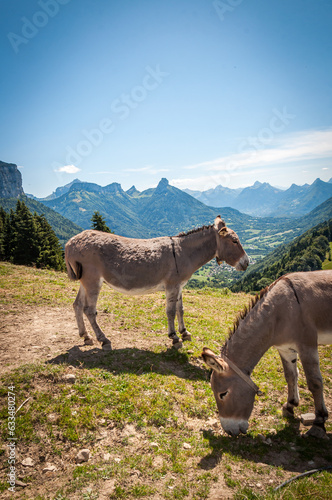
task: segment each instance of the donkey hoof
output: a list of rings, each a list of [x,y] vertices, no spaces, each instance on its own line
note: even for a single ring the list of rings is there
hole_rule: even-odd
[[[282,413],[283,417],[288,418],[294,418],[294,409],[291,407],[289,407],[285,404],[282,408]]]
[[[186,331],[186,332],[182,334],[182,340],[185,341],[191,341],[192,338],[190,333]]]
[[[172,347],[176,349],[179,349],[183,347],[183,343],[179,340],[178,341],[172,344]]]
[[[105,351],[109,351],[112,350],[111,342],[110,341],[106,341],[108,342],[104,342],[102,345],[102,349]]]
[[[90,337],[88,337],[84,339],[84,345],[94,345],[94,342],[92,338]]]
[[[308,437],[310,436],[321,439],[329,439],[327,435],[324,427],[313,425],[304,435],[304,437]]]

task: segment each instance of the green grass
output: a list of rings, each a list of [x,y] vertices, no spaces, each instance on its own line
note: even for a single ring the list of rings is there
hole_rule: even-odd
[[[7,387],[14,384],[17,405],[29,399],[16,416],[16,430],[21,456],[31,456],[37,461],[36,470],[41,470],[40,456],[57,465],[56,481],[49,483],[47,492],[40,491],[47,476],[20,467],[20,473],[30,478],[30,488],[19,491],[22,499],[97,499],[107,481],[112,483],[108,499],[162,498],[169,499],[203,499],[224,488],[236,499],[328,499],[332,488],[331,473],[325,472],[297,480],[274,493],[272,489],[287,479],[316,466],[321,457],[332,464],[332,452],[330,441],[301,438],[298,421],[284,419],[280,409],[286,398],[286,388],[280,360],[275,349],[270,349],[255,368],[253,378],[265,394],[256,400],[248,434],[234,439],[220,434],[220,429],[212,426],[216,419],[216,406],[205,367],[197,360],[204,345],[218,351],[237,313],[250,298],[244,294],[233,294],[211,289],[184,291],[185,319],[194,339],[178,351],[166,347],[165,297],[162,293],[136,298],[123,296],[104,288],[97,309],[104,312],[104,326],[107,331],[114,329],[122,334],[123,348],[108,352],[84,353],[69,366],[66,353],[55,362],[31,364],[10,371],[2,377],[0,389],[0,436],[3,443],[7,443]],[[20,311],[21,304],[37,307],[70,307],[76,294],[78,283],[72,283],[61,273],[0,264],[1,293],[0,302],[4,311]],[[331,402],[332,378],[330,363],[331,347],[322,347],[320,357],[326,398]],[[313,403],[300,365],[300,405],[297,414],[313,410]],[[133,332],[146,342],[146,348],[126,348],[126,336]],[[81,465],[75,463],[76,452],[82,448],[90,448],[91,457],[88,463]],[[65,383],[62,376],[73,372],[77,378],[74,384]],[[6,492],[5,468],[2,468],[0,491]],[[326,428],[331,437],[332,427],[329,421]],[[0,458],[5,466],[4,446]],[[61,459],[66,466],[61,468]]]
[[[322,269],[325,270],[331,270],[332,268],[332,262],[330,259],[329,261],[329,256],[328,253],[325,260],[322,264]],[[330,251],[332,254],[332,242],[329,243],[330,247]]]

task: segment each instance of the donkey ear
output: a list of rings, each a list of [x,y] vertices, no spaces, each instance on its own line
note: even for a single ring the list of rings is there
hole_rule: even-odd
[[[227,227],[224,227],[222,228],[218,231],[218,234],[221,236],[226,236],[226,235],[228,231]]]
[[[228,369],[228,365],[224,360],[217,358],[217,356],[208,348],[204,347],[201,355],[204,361],[210,368],[218,373],[222,373],[226,370]]]
[[[222,229],[220,228],[226,227],[226,225],[224,221],[222,220],[220,215],[218,215],[215,220],[214,224],[215,228],[219,231]]]

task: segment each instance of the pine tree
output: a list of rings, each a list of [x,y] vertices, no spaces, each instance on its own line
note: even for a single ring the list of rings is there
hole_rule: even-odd
[[[64,270],[65,266],[63,256],[63,251],[58,239],[55,234],[52,228],[46,219],[44,215],[37,215],[35,212],[34,217],[37,229],[38,241],[40,249],[39,256],[36,263],[37,267],[42,267],[51,268],[57,270]]]
[[[36,264],[39,256],[40,250],[37,234],[37,229],[35,220],[25,203],[18,200],[15,213],[11,214],[10,227],[11,236],[10,240],[10,261],[16,264],[27,265]]]
[[[9,217],[3,208],[4,207],[0,207],[0,261],[2,261],[6,260],[7,232],[7,227],[9,220],[8,222]]]
[[[97,211],[95,211],[91,219],[92,223],[92,229],[109,233],[113,233],[112,232],[106,224],[105,220],[101,214]]]

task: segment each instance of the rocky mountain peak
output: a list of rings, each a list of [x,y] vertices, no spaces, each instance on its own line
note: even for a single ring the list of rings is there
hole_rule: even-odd
[[[169,185],[169,181],[165,178],[162,178],[158,184],[157,188],[156,186],[155,194],[160,194],[165,193]]]
[[[8,163],[0,161],[0,198],[17,198],[24,193],[22,185],[22,177],[21,173],[18,169],[16,164]]]

